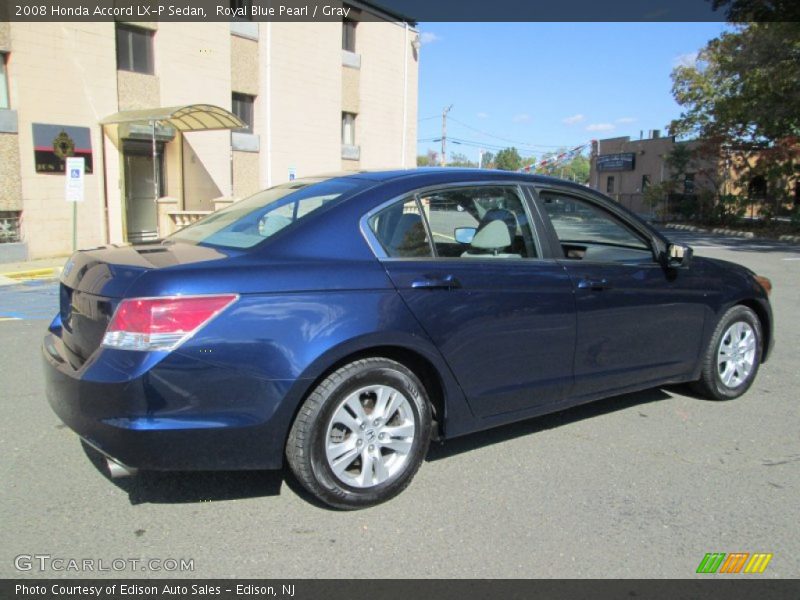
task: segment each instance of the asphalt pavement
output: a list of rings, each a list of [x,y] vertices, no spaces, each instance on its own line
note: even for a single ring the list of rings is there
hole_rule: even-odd
[[[357,512],[338,512],[313,504],[290,478],[279,472],[141,474],[133,479],[109,480],[94,457],[48,408],[44,395],[39,354],[40,340],[57,306],[56,285],[40,282],[0,287],[0,343],[3,365],[0,374],[0,461],[3,484],[0,488],[0,577],[156,576],[211,577],[503,577],[692,578],[706,552],[764,552],[774,554],[764,574],[731,577],[797,577],[800,571],[800,412],[798,408],[800,325],[800,246],[670,231],[671,238],[694,245],[697,254],[737,261],[772,279],[776,330],[775,352],[746,396],[733,402],[712,402],[696,398],[678,386],[627,395],[435,445],[410,488],[388,504]],[[193,560],[193,571],[141,571],[141,566],[85,574],[70,569],[39,571],[38,566],[55,558],[100,561],[107,567],[115,560]],[[42,554],[52,559],[25,559]]]

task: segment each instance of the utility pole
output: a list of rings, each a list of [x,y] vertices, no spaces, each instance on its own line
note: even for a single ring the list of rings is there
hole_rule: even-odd
[[[441,149],[440,166],[444,167],[446,164],[446,139],[447,119],[447,115],[453,106],[452,104],[447,107],[443,109],[442,116],[442,128],[441,145]]]

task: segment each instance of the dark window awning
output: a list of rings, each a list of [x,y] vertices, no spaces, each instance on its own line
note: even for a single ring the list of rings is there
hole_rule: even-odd
[[[181,132],[238,129],[246,126],[244,122],[227,110],[214,105],[204,104],[189,105],[136,110],[122,111],[106,117],[100,121],[100,125],[107,125],[127,123],[158,123],[169,124]]]

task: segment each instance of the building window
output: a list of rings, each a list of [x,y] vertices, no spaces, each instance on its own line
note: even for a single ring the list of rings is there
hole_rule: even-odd
[[[117,43],[117,69],[149,74],[154,74],[153,47],[153,32],[147,30],[118,24],[116,29]]]
[[[10,107],[9,100],[8,86],[7,69],[6,65],[7,61],[7,53],[0,53],[0,109],[7,109]]]
[[[356,114],[344,112],[342,114],[342,145],[353,146],[356,146],[355,137],[355,124]]]
[[[650,176],[646,174],[644,174],[643,176],[642,174],[641,188],[641,192],[644,193],[650,186]]]
[[[615,177],[613,176],[608,176],[607,178],[606,191],[609,194],[614,193],[615,181]]]
[[[253,133],[254,115],[254,106],[255,98],[254,96],[238,93],[233,93],[232,98],[232,110],[233,114],[243,121],[246,126],[239,131],[249,133]]]
[[[343,50],[349,51],[355,53],[356,49],[356,30],[357,22],[349,19],[343,19],[342,40],[342,46]]]
[[[695,175],[692,173],[686,173],[684,179],[684,194],[694,194],[695,190]]]
[[[0,211],[0,244],[5,243],[13,243],[21,241],[20,233],[21,211]]]

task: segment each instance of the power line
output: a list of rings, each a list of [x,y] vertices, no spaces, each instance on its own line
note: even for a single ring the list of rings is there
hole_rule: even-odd
[[[560,146],[537,144],[531,144],[524,142],[514,140],[483,131],[465,123],[454,117],[450,117],[450,120],[459,124],[466,128],[483,135],[507,142],[523,146],[534,148],[560,148]]]
[[[458,137],[447,136],[447,141],[457,145],[462,145],[499,151],[508,148],[508,146],[494,143],[471,140]],[[431,137],[427,138],[418,138],[416,142],[421,143],[429,142],[436,143],[441,141],[442,137]],[[553,147],[557,148],[562,148],[566,146],[562,145]]]

